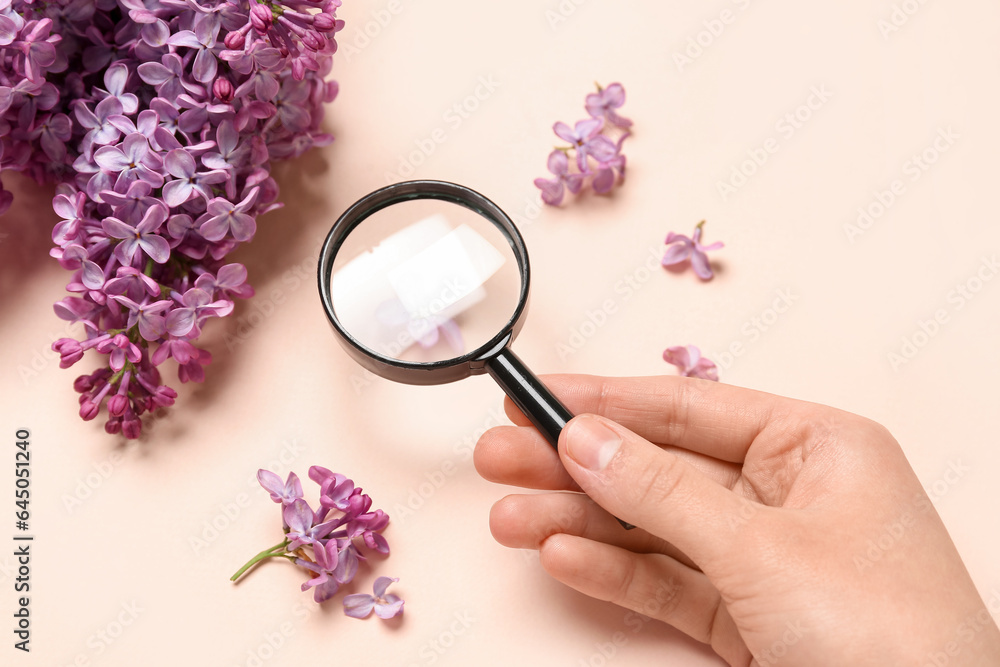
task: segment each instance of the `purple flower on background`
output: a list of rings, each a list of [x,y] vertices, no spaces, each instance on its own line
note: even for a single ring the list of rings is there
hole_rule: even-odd
[[[210,293],[198,287],[194,287],[187,291],[180,299],[182,307],[175,307],[166,318],[166,326],[169,333],[175,336],[186,336],[194,332],[197,336],[200,332],[200,323],[207,317],[222,317],[229,314],[234,306],[233,302],[225,299],[221,299],[213,302]]]
[[[335,525],[333,521],[317,524],[315,522],[315,513],[303,499],[296,499],[290,504],[283,507],[283,519],[289,528],[288,537],[291,541],[290,550],[294,550],[300,546],[308,544],[313,544],[325,537],[334,529]]]
[[[569,143],[572,149],[576,151],[577,165],[581,172],[587,171],[586,158],[594,143],[600,136],[600,132],[603,126],[603,121],[599,119],[586,119],[577,122],[573,128],[560,121],[554,124],[553,130],[556,135]],[[598,148],[599,152],[603,152],[606,148]]]
[[[616,184],[624,183],[626,158],[621,152],[623,142],[630,134],[626,129],[631,126],[631,121],[617,114],[615,110],[624,105],[624,88],[617,82],[605,89],[598,86],[598,93],[586,96],[586,106],[590,118],[578,121],[573,127],[558,121],[553,127],[555,134],[568,143],[568,147],[558,148],[548,156],[548,169],[556,177],[551,179],[539,178],[533,182],[540,189],[543,202],[549,205],[558,206],[563,202],[565,191],[576,194],[589,184],[596,194],[609,194]]]
[[[300,481],[297,475],[293,472],[289,472],[286,482],[282,482],[279,476],[272,472],[263,469],[259,469],[257,474],[257,478],[261,486],[270,493],[272,500],[283,505],[291,505],[295,500],[303,498],[303,489]]]
[[[696,227],[691,238],[672,232],[668,233],[665,243],[669,246],[661,262],[664,267],[671,267],[679,265],[685,261],[689,261],[696,274],[703,280],[710,280],[714,275],[706,252],[724,248],[723,242],[718,242],[708,245],[702,245],[701,240],[705,221],[701,221]]]
[[[542,192],[542,199],[546,204],[557,206],[563,201],[565,189],[576,195],[580,190],[586,177],[579,173],[570,173],[569,168],[569,160],[565,151],[555,149],[548,157],[548,169],[556,177],[552,179],[537,178],[534,183]]]
[[[217,277],[207,272],[201,275],[196,279],[195,286],[210,292],[218,292],[228,297],[250,298],[254,292],[252,287],[246,283],[248,272],[243,264],[233,263],[222,266],[218,271]]]
[[[301,482],[293,472],[284,482],[275,474],[265,470],[258,470],[258,480],[274,502],[281,504],[282,524],[285,533],[283,541],[253,557],[230,578],[234,582],[260,561],[270,558],[284,558],[309,571],[312,577],[301,586],[302,591],[313,589],[314,600],[320,604],[335,595],[341,585],[349,583],[357,576],[360,562],[367,559],[361,552],[362,548],[385,556],[389,554],[389,545],[382,534],[389,522],[389,516],[380,509],[371,510],[372,499],[348,477],[321,466],[311,466],[308,472],[308,477],[320,487],[321,511],[314,513],[304,498]],[[385,588],[396,579],[378,578],[375,583],[375,596],[351,596],[344,601],[351,615],[367,616],[374,609],[383,619],[398,614],[403,603],[396,595],[386,595]],[[78,380],[78,391],[84,392],[88,402],[93,403],[91,397],[105,390],[100,385],[104,375]],[[79,353],[72,345],[77,341],[68,341],[65,352],[71,356]],[[88,403],[86,409],[88,414],[92,411]]]
[[[161,337],[166,332],[165,317],[159,314],[173,305],[170,301],[162,300],[149,303],[137,303],[127,297],[116,295],[111,298],[127,308],[129,312],[126,328],[130,329],[136,325],[140,334],[146,341],[152,341]]]
[[[340,585],[335,577],[335,573],[339,562],[338,544],[336,540],[329,540],[325,545],[319,544],[314,547],[313,551],[315,562],[307,561],[301,558],[296,559],[296,564],[306,568],[317,575],[300,586],[303,592],[313,587],[314,601],[318,603],[324,602],[336,594]]]
[[[212,82],[218,72],[218,63],[214,52],[220,28],[220,21],[217,13],[198,14],[194,23],[194,30],[181,30],[167,38],[167,44],[176,47],[184,47],[194,50],[196,54],[192,68],[192,74],[196,80],[203,84]],[[253,2],[251,6],[263,8],[263,6]]]
[[[110,366],[112,370],[119,371],[124,368],[126,360],[134,364],[140,360],[141,356],[141,352],[139,348],[129,340],[129,338],[123,334],[117,334],[112,338],[105,341],[96,346],[97,351],[106,354],[110,354]]]
[[[103,146],[94,153],[94,159],[100,168],[110,174],[117,174],[115,189],[119,191],[125,191],[129,184],[136,179],[141,179],[155,188],[163,187],[164,179],[160,172],[161,160],[150,148],[146,137],[137,132],[126,137],[121,146]]]
[[[123,109],[120,101],[113,97],[108,97],[98,103],[92,112],[85,101],[79,100],[73,107],[75,116],[80,126],[88,131],[83,140],[85,147],[93,144],[106,145],[117,140],[121,135],[120,131],[109,121],[110,117],[123,114]]]
[[[606,88],[602,88],[598,83],[598,92],[587,95],[585,102],[585,108],[590,115],[595,118],[601,118],[614,125],[627,130],[632,125],[632,121],[617,114],[615,110],[622,107],[625,101],[625,92],[623,86],[619,83],[612,83]]]
[[[358,618],[366,618],[374,611],[377,616],[382,619],[389,619],[403,612],[404,601],[396,595],[385,592],[390,584],[398,581],[398,578],[391,578],[383,576],[376,579],[373,588],[373,595],[363,594],[354,594],[346,596],[343,602],[346,615]]]
[[[693,345],[669,347],[663,352],[663,359],[667,362],[676,366],[682,376],[699,378],[714,381],[719,381],[716,364],[710,360],[702,356],[699,348]]]
[[[323,107],[336,94],[336,83],[327,80],[336,46],[335,34],[344,24],[335,16],[341,0],[278,0],[262,5],[234,0],[52,0],[0,0],[0,164],[37,180],[57,183],[53,207],[61,219],[53,230],[52,256],[72,274],[66,289],[73,294],[54,305],[57,316],[84,326],[81,340],[62,339],[53,344],[63,365],[73,365],[90,348],[102,356],[102,367],[76,379],[81,418],[93,419],[107,401],[107,432],[137,437],[143,412],[171,404],[177,393],[161,383],[157,365],[169,358],[177,359],[179,381],[200,381],[212,355],[191,345],[203,318],[229,313],[232,299],[252,296],[244,267],[225,260],[228,253],[254,235],[256,216],[279,206],[277,186],[270,175],[272,163],[333,139],[320,130]],[[0,214],[8,208],[13,196],[0,185]],[[132,347],[112,344],[120,332]]]
[[[160,264],[166,262],[170,254],[169,243],[156,233],[166,220],[166,209],[162,206],[153,206],[148,209],[140,222],[135,227],[113,217],[106,218],[102,223],[104,232],[110,237],[121,240],[114,248],[114,255],[123,266],[131,265],[137,251],[141,251],[151,259]]]
[[[258,189],[253,187],[248,194],[237,205],[222,197],[215,198],[208,202],[206,212],[203,217],[199,219],[200,224],[199,231],[207,241],[219,241],[231,233],[234,239],[241,241],[250,240],[256,231],[256,224],[252,216],[248,215],[247,211],[253,206],[257,199]]]
[[[159,285],[150,277],[130,266],[124,266],[118,268],[116,276],[105,284],[105,292],[109,295],[124,295],[134,301],[142,300],[146,294],[153,297],[159,296],[161,292]]]
[[[98,91],[118,100],[122,107],[123,111],[126,115],[133,115],[138,109],[138,99],[136,95],[130,92],[126,92],[126,86],[129,76],[128,67],[119,61],[108,68],[104,76],[105,90],[97,89]]]
[[[171,208],[180,206],[196,195],[201,195],[206,201],[210,199],[212,194],[209,185],[220,183],[226,180],[226,172],[219,170],[212,170],[205,172],[197,172],[194,157],[186,149],[176,148],[167,153],[163,161],[164,168],[174,179],[166,182],[163,186],[163,199]]]

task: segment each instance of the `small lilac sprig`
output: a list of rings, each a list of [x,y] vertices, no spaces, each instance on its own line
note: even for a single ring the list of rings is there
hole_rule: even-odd
[[[621,83],[614,83],[605,88],[597,84],[597,92],[587,95],[584,106],[591,118],[579,121],[572,127],[562,122],[555,123],[553,130],[557,136],[567,142],[568,146],[558,147],[548,156],[548,168],[554,179],[537,178],[534,183],[541,191],[543,201],[548,205],[557,206],[563,202],[566,190],[576,195],[589,184],[597,194],[608,194],[616,184],[624,183],[626,158],[621,152],[624,141],[631,133],[632,121],[617,113],[625,101],[625,92]]]
[[[705,246],[701,242],[705,221],[703,220],[695,226],[694,234],[690,237],[672,232],[668,233],[665,243],[669,246],[661,262],[664,267],[682,269],[685,263],[690,264],[697,276],[704,281],[710,280],[715,276],[706,252],[724,248],[723,242],[716,242]]]
[[[343,22],[335,17],[341,0],[64,0],[0,0],[0,169],[21,171],[41,182],[58,183],[52,207],[62,220],[54,227],[52,256],[73,275],[66,289],[72,294],[54,305],[58,317],[83,326],[82,338],[63,338],[52,344],[64,369],[78,362],[88,350],[104,356],[95,371],[77,378],[81,418],[91,420],[107,406],[106,432],[139,437],[143,413],[172,404],[178,394],[161,382],[158,366],[172,357],[177,363],[180,382],[202,382],[211,353],[193,346],[207,319],[229,315],[236,299],[252,296],[245,267],[225,260],[235,247],[254,238],[257,217],[279,206],[277,185],[270,175],[272,161],[296,156],[333,138],[320,130],[324,104],[336,97],[337,83],[326,79]],[[9,207],[13,197],[0,186],[0,215]]]
[[[663,353],[663,358],[666,362],[676,366],[681,376],[699,378],[714,381],[719,381],[717,366],[714,362],[703,356],[699,348],[693,345],[668,347]]]
[[[320,486],[319,508],[315,512],[305,499],[302,485],[297,475],[291,471],[285,481],[272,472],[260,469],[257,476],[260,484],[281,507],[284,538],[281,542],[255,555],[230,578],[234,582],[259,563],[270,558],[284,558],[308,571],[311,579],[302,584],[302,591],[312,589],[315,602],[322,603],[335,595],[341,586],[353,581],[360,562],[366,560],[361,548],[385,555],[389,554],[389,546],[382,532],[388,524],[389,516],[380,509],[371,510],[371,498],[349,478],[319,466],[311,466],[308,477]],[[345,614],[360,618],[366,617],[374,608],[379,618],[390,618],[402,612],[403,601],[395,595],[384,593],[388,584],[399,580],[381,576],[375,581],[374,596],[352,595],[344,599]]]

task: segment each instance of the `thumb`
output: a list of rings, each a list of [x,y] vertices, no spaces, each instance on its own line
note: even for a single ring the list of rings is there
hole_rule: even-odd
[[[566,469],[587,495],[613,515],[671,543],[685,553],[703,569],[728,558],[745,522],[733,521],[750,502],[700,473],[685,461],[642,438],[623,426],[597,415],[578,415],[564,427],[559,438],[559,454]]]

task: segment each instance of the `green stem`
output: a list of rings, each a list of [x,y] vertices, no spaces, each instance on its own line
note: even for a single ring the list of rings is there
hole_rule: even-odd
[[[231,581],[235,581],[241,577],[246,571],[261,561],[267,558],[283,556],[285,554],[277,552],[283,552],[289,543],[287,539],[276,545],[257,554],[244,565],[231,577]]]

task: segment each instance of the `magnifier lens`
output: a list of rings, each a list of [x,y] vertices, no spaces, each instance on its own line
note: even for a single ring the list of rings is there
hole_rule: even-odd
[[[485,345],[507,325],[517,309],[522,285],[517,257],[503,232],[481,215],[460,205],[436,199],[419,199],[395,203],[365,218],[346,236],[334,259],[330,292],[334,312],[345,330],[358,342],[381,357],[408,362],[446,362]]]

